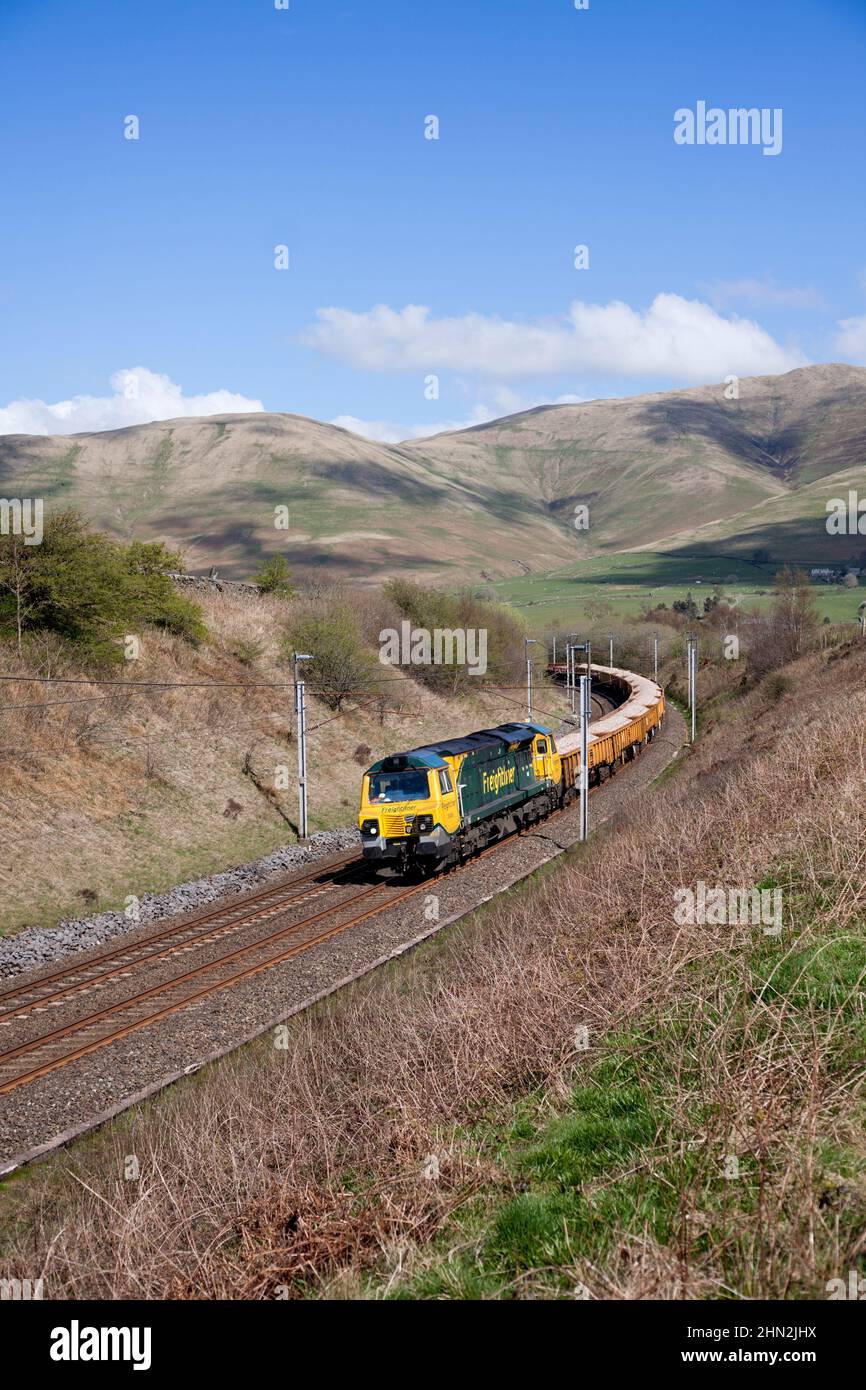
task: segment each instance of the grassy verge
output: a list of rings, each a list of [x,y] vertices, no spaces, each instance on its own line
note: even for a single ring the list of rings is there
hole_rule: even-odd
[[[866,1158],[860,1138],[865,1114],[851,1084],[866,1050],[862,987],[866,978],[866,939],[822,920],[819,903],[807,893],[799,906],[815,913],[789,949],[760,932],[739,958],[714,958],[693,971],[688,990],[663,1016],[647,1018],[596,1043],[578,1034],[588,1053],[566,1100],[551,1113],[550,1097],[543,1089],[506,1109],[496,1123],[472,1126],[449,1136],[450,1163],[474,1161],[488,1179],[455,1211],[426,1252],[417,1252],[404,1273],[378,1269],[365,1283],[366,1297],[430,1298],[577,1297],[824,1297],[827,1282],[840,1274],[839,1249],[856,1250],[866,1193]],[[797,1197],[808,1186],[814,1219],[804,1223]],[[863,1255],[852,1258],[861,1275],[866,1268]],[[767,1076],[778,1078],[768,1095]]]

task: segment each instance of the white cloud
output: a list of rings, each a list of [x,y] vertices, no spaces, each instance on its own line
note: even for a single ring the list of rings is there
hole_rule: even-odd
[[[722,307],[733,301],[742,301],[755,305],[802,308],[822,308],[827,303],[821,292],[811,287],[780,287],[770,276],[762,279],[748,278],[717,282],[705,287],[715,307]]]
[[[0,410],[0,434],[67,434],[115,429],[146,422],[180,417],[263,411],[263,403],[222,389],[198,396],[185,396],[181,387],[165,376],[140,367],[118,371],[111,378],[112,395],[103,397],[79,396],[51,404],[35,399],[16,400]]]
[[[497,412],[489,410],[486,406],[480,405],[475,407],[469,419],[412,425],[408,426],[389,421],[370,421],[347,415],[341,415],[328,422],[369,439],[387,443],[396,443],[415,438],[426,437],[445,431],[453,431],[465,429],[477,424],[486,423],[496,417]]]
[[[406,431],[396,424],[388,421],[367,421],[351,415],[340,415],[329,421],[331,425],[339,427],[365,438],[387,443],[395,443],[407,437]]]
[[[407,426],[388,421],[369,421],[344,414],[333,419],[329,422],[366,438],[388,443],[396,443],[413,439],[430,437],[443,432],[461,431],[477,425],[488,423],[505,415],[528,410],[540,405],[581,403],[585,398],[577,395],[564,395],[554,398],[525,398],[505,387],[497,387],[490,395],[495,405],[477,404],[467,419],[418,424]]]
[[[737,317],[724,318],[707,304],[672,294],[659,294],[643,314],[618,301],[598,306],[575,301],[561,319],[527,324],[476,314],[434,320],[426,306],[410,305],[399,311],[382,304],[362,313],[334,307],[317,310],[318,322],[307,329],[303,340],[325,354],[359,368],[380,371],[427,371],[444,368],[504,378],[580,371],[625,376],[658,376],[692,380],[717,380],[732,371],[742,375],[787,371],[806,362],[802,354],[785,349],[755,322]]]
[[[488,391],[496,409],[498,416],[522,412],[542,405],[559,404],[574,404],[583,402],[588,398],[574,394],[564,394],[556,397],[532,395],[526,396],[508,387],[498,386]]]
[[[858,365],[866,365],[866,315],[842,320],[838,324],[839,330],[836,337],[836,349],[841,356],[852,361]]]

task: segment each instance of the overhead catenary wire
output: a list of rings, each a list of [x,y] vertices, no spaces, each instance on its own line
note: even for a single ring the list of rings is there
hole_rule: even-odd
[[[0,682],[102,686],[131,693],[142,692],[149,689],[167,690],[176,689],[209,689],[242,690],[293,689],[293,682],[244,682],[210,681],[182,682],[108,680],[100,678],[17,676],[0,675]],[[94,695],[60,700],[27,702],[10,705],[0,706],[0,714],[23,710],[108,702],[109,696]],[[365,687],[345,690],[337,687],[310,688],[307,695],[325,698],[338,694],[342,697],[369,700],[379,698]],[[502,693],[509,690],[522,690],[524,686],[514,685],[495,686],[485,685],[476,687],[477,693],[500,692],[505,702],[522,706],[524,702],[520,700],[510,700]],[[374,679],[373,684],[398,683],[412,685],[416,690],[424,686],[409,677],[384,677]],[[541,709],[537,712],[552,718],[564,718],[559,712]]]
[[[293,688],[293,681],[265,682],[208,680],[198,681],[128,681],[95,677],[47,677],[23,675],[0,675],[0,682],[13,683],[64,684],[117,687],[132,689],[157,688],[162,689],[209,688],[239,688],[244,690]],[[375,683],[394,681],[415,683],[408,677],[376,678]]]
[[[8,705],[0,709],[0,715],[16,710],[39,709],[47,709],[52,707],[99,703],[104,704],[108,702],[105,696],[91,696],[65,700],[47,701]]]
[[[109,704],[110,700],[106,697],[94,696],[67,700],[27,703],[0,708],[0,714],[16,710],[45,709],[54,707],[87,704]],[[485,686],[477,687],[477,694],[497,695],[502,702],[511,705],[522,707],[523,701],[507,697],[503,691],[523,688],[511,686]],[[574,727],[579,722],[561,711],[539,710],[538,713]],[[307,732],[311,733],[344,717],[349,712],[342,711],[311,726]],[[375,693],[343,692],[349,694],[354,694],[360,703],[369,703],[379,698]],[[122,740],[127,744],[148,744],[158,734],[137,739],[126,738]],[[2,751],[9,753],[24,753],[29,750],[18,748],[10,748]],[[231,732],[248,731],[240,725],[231,726]],[[333,694],[333,691],[324,691],[323,694]]]
[[[12,675],[2,674],[0,678],[1,683],[104,686],[136,690],[152,688],[161,689],[218,688],[250,690],[261,689],[293,689],[294,681],[234,681],[211,679],[196,681],[123,680],[98,677],[75,677]],[[375,677],[370,676],[368,684],[402,683],[418,686],[420,682],[409,676],[397,676]],[[344,694],[368,694],[367,686],[340,692]],[[525,690],[523,684],[495,686],[503,690]],[[309,693],[335,694],[336,687],[323,687],[321,691],[314,690]]]
[[[239,682],[235,683],[211,682],[118,682],[105,682],[105,684],[135,689],[160,688],[211,688],[283,688],[283,683],[261,683]],[[51,701],[15,706],[6,706],[8,710],[97,703],[110,705],[110,697],[95,696],[65,701]],[[505,692],[509,690],[523,690],[522,686],[500,685],[476,686],[476,694],[493,695],[506,704],[522,707],[524,701],[508,697]],[[562,725],[578,726],[579,721],[560,711],[540,710],[539,714],[559,720]],[[380,693],[365,691],[340,691],[344,695],[353,695],[361,703],[369,703],[381,698]],[[167,738],[167,734],[155,734],[137,738],[125,738],[121,741],[126,745],[151,745],[154,739]],[[92,684],[85,678],[64,678],[40,677],[31,679],[43,683],[60,682],[78,684]],[[309,729],[310,733],[342,718],[351,711],[340,711],[330,718],[320,721]],[[383,678],[382,684],[396,679],[419,688],[418,683],[407,677]],[[29,750],[19,748],[0,751],[21,755]],[[336,693],[332,688],[318,692],[310,692],[327,696]],[[32,678],[0,677],[0,680],[26,680]],[[240,726],[233,726],[232,732],[241,732]]]

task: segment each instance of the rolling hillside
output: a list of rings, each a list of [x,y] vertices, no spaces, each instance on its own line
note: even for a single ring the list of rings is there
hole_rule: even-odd
[[[455,434],[446,434],[414,443],[408,450],[427,460],[443,479],[470,477],[492,488],[501,476],[523,489],[528,505],[544,505],[566,527],[578,501],[590,506],[589,548],[594,553],[643,549],[746,556],[757,547],[768,547],[778,559],[838,559],[851,548],[826,532],[826,500],[857,487],[866,495],[866,369],[836,364],[797,369],[783,376],[747,378],[740,381],[738,401],[727,401],[719,384],[634,398],[541,408]]]
[[[48,437],[0,436],[0,496],[43,496],[49,509],[76,504],[99,525],[124,537],[161,538],[184,549],[191,570],[217,564],[227,575],[246,576],[277,548],[299,572],[327,565],[330,574],[373,578],[392,571],[452,579],[500,579],[623,551],[650,549],[701,555],[746,555],[759,546],[802,562],[844,558],[860,544],[827,536],[825,501],[857,487],[866,495],[866,368],[826,365],[741,381],[739,401],[725,401],[721,385],[637,397],[539,408],[477,427],[396,446],[372,442],[330,425],[289,414],[241,414],[158,422],[110,432]],[[590,530],[577,533],[571,522],[578,502],[590,506]],[[274,507],[289,506],[290,531],[274,529]]]
[[[0,436],[0,495],[45,497],[47,509],[77,505],[99,526],[126,538],[163,539],[182,548],[192,571],[216,564],[228,575],[247,577],[271,551],[281,550],[297,569],[326,566],[331,575],[372,576],[395,570],[421,575],[444,571],[476,576],[488,566],[502,576],[524,572],[530,566],[511,558],[538,555],[564,563],[574,555],[568,532],[541,507],[525,508],[522,495],[504,486],[490,492],[467,481],[440,477],[418,453],[369,441],[340,428],[290,414],[241,414],[165,421],[108,432],[60,437]],[[274,529],[275,507],[289,506],[290,530]]]

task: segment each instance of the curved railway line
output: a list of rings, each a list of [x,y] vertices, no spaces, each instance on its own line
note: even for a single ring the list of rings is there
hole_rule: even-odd
[[[370,916],[426,887],[424,883],[391,893],[388,884],[367,885],[341,901],[199,965],[157,983],[0,1052],[0,1094],[4,1094],[106,1046],[196,1002],[274,966],[357,925]],[[296,895],[253,910],[232,924],[237,928],[261,921],[265,917],[284,912],[299,900]],[[373,897],[384,899],[361,912],[355,911],[356,905]],[[39,1003],[40,1012],[55,1002],[49,993]],[[111,975],[116,980],[127,977],[130,971],[117,969]],[[343,920],[346,908],[350,916]]]
[[[191,1004],[289,960],[418,893],[431,890],[429,878],[399,889],[387,880],[371,884],[367,878],[353,885],[357,891],[333,904],[204,963],[45,1032],[40,1032],[0,1052],[0,1096],[178,1012]],[[73,973],[72,966],[0,996],[18,995],[22,1002],[0,1014],[0,1027],[59,1006],[65,997],[127,979],[136,967],[177,952],[193,950],[202,943],[284,913],[309,896],[310,892],[290,893],[299,884],[290,882],[233,905],[231,923],[199,932],[194,943],[172,944],[130,960],[116,960],[109,970],[97,972],[32,999],[24,997],[57,978]],[[325,892],[343,886],[345,880],[340,870],[328,881],[329,869],[319,869],[320,889]],[[447,871],[449,877],[499,849],[498,842]],[[92,969],[104,963],[105,958],[78,966],[79,970]],[[370,898],[379,899],[359,912],[353,909]],[[359,856],[349,856],[349,868],[362,862]],[[188,922],[171,931],[202,924]],[[140,947],[150,946],[152,938],[136,944]],[[160,1006],[154,1010],[150,1005],[161,996]]]
[[[406,886],[387,879],[371,883],[361,855],[352,852],[302,871],[277,884],[160,925],[146,935],[106,948],[0,990],[0,1095],[7,1094],[209,997],[304,953],[429,887],[429,878]],[[528,830],[494,843],[445,872],[450,877]],[[70,1008],[101,991],[106,991],[106,1004],[69,1015]],[[178,957],[218,952],[184,969],[166,971]],[[613,712],[611,699],[599,694],[592,697],[602,719]],[[45,1029],[46,1013],[60,1009],[56,1027]],[[218,951],[218,944],[228,937],[240,938],[229,950]],[[137,976],[142,987],[128,993],[128,982]],[[317,899],[325,899],[311,914],[305,909]],[[565,814],[565,808],[546,820]]]
[[[270,908],[275,911],[316,894],[320,887],[305,888],[308,883],[319,885],[327,873],[339,874],[362,863],[361,856],[352,852],[327,865],[322,864],[291,879],[208,911],[202,911],[175,921],[142,939],[100,952],[97,956],[78,961],[0,992],[0,1027],[7,1026],[16,1018],[21,1018],[31,1011],[56,1004],[60,999],[128,975],[133,967],[188,950],[236,930],[250,921],[263,918]],[[259,912],[246,912],[255,905],[259,905]],[[67,984],[52,989],[61,980],[68,980]]]

